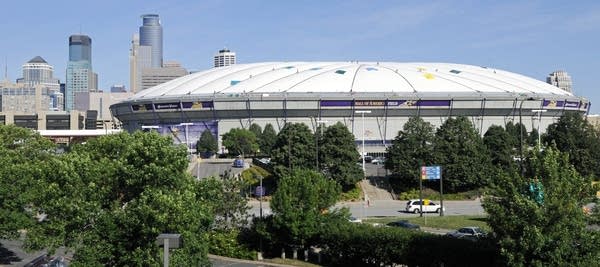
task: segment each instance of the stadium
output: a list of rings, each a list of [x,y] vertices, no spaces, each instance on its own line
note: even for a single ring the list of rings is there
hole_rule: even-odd
[[[212,69],[187,75],[145,90],[124,101],[111,106],[111,114],[120,120],[124,129],[129,131],[152,129],[173,137],[175,142],[186,143],[192,150],[202,131],[209,130],[221,140],[221,135],[233,128],[248,128],[253,122],[263,127],[269,123],[277,130],[282,128],[286,122],[299,122],[307,124],[314,130],[320,124],[331,125],[342,121],[355,136],[358,143],[365,142],[366,153],[382,153],[410,117],[418,116],[438,127],[449,117],[468,116],[482,136],[490,125],[503,125],[511,121],[515,123],[522,122],[530,132],[534,128],[543,132],[548,125],[555,122],[565,111],[588,112],[590,104],[588,100],[541,81],[518,74],[493,68],[459,64],[437,63],[357,62],[266,62],[264,63],[242,64]]]

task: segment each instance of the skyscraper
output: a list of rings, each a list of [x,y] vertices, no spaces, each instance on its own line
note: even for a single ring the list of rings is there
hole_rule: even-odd
[[[236,64],[236,53],[229,50],[229,49],[225,48],[220,50],[219,51],[214,57],[214,67],[220,67],[232,65]]]
[[[547,83],[551,84],[565,91],[573,93],[572,88],[572,80],[571,78],[566,71],[558,70],[560,71],[555,71],[549,74],[550,75],[546,78]]]
[[[163,64],[163,46],[162,27],[160,23],[159,15],[155,14],[146,14],[141,16],[143,20],[143,25],[139,29],[139,46],[151,46],[151,68],[161,68]]]
[[[36,56],[26,63],[22,65],[23,77],[17,80],[17,83],[22,83],[28,86],[34,86],[40,84],[58,91],[59,89],[59,81],[53,77],[53,66],[49,65],[42,57]]]
[[[47,109],[41,108],[43,110],[63,110],[64,101],[64,97],[60,90],[60,85],[59,80],[53,77],[53,66],[49,65],[42,57],[36,56],[22,66],[23,76],[22,78],[17,79],[17,84],[21,84],[27,88],[33,88],[40,85],[44,94],[49,96],[51,101],[49,103]]]
[[[134,93],[138,92],[144,89],[142,85],[142,72],[146,69],[159,69],[163,67],[163,48],[162,27],[160,23],[159,15],[155,14],[146,14],[141,16],[143,21],[143,25],[139,27],[139,34],[134,34],[132,39],[130,51],[130,91]]]
[[[86,35],[71,35],[69,38],[69,61],[78,61],[87,60],[92,65],[91,47],[92,43],[91,38]]]
[[[186,69],[182,67],[180,63],[175,61],[167,61],[162,68],[149,68],[143,69],[142,73],[141,88],[143,90],[166,82],[174,79],[180,77],[187,75],[188,73]]]
[[[86,35],[73,35],[69,37],[69,62],[67,63],[65,97],[65,111],[74,110],[75,92],[87,92],[97,90],[97,74],[92,71],[92,41],[90,37]]]

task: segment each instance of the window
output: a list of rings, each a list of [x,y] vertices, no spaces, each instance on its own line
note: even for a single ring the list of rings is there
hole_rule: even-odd
[[[337,74],[341,74],[341,75],[345,74],[346,71],[344,70],[336,70],[335,73]]]

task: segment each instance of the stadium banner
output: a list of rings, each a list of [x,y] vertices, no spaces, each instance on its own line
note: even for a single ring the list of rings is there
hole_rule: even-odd
[[[169,110],[192,109],[200,109],[213,108],[213,101],[195,101],[193,102],[175,102],[165,103],[143,104],[132,104],[131,107],[134,112],[139,111],[164,110]]]
[[[579,108],[580,106],[580,102],[578,101],[566,101],[565,106],[564,104],[565,108]]]
[[[544,100],[544,107],[551,108],[560,108],[564,107],[577,108],[579,107],[579,102],[572,101],[554,100]],[[567,106],[564,104],[568,103],[572,106]]]
[[[359,107],[381,107],[385,106],[392,107],[415,107],[419,106],[424,107],[449,107],[451,103],[451,100],[320,100],[320,107],[350,107],[354,106]]]

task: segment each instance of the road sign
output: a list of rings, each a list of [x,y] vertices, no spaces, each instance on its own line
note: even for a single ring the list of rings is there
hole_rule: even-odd
[[[421,169],[421,180],[437,180],[441,179],[441,167],[439,166],[422,166]]]
[[[261,186],[257,186],[255,190],[255,195],[259,197],[264,196],[265,194],[265,188]]]

